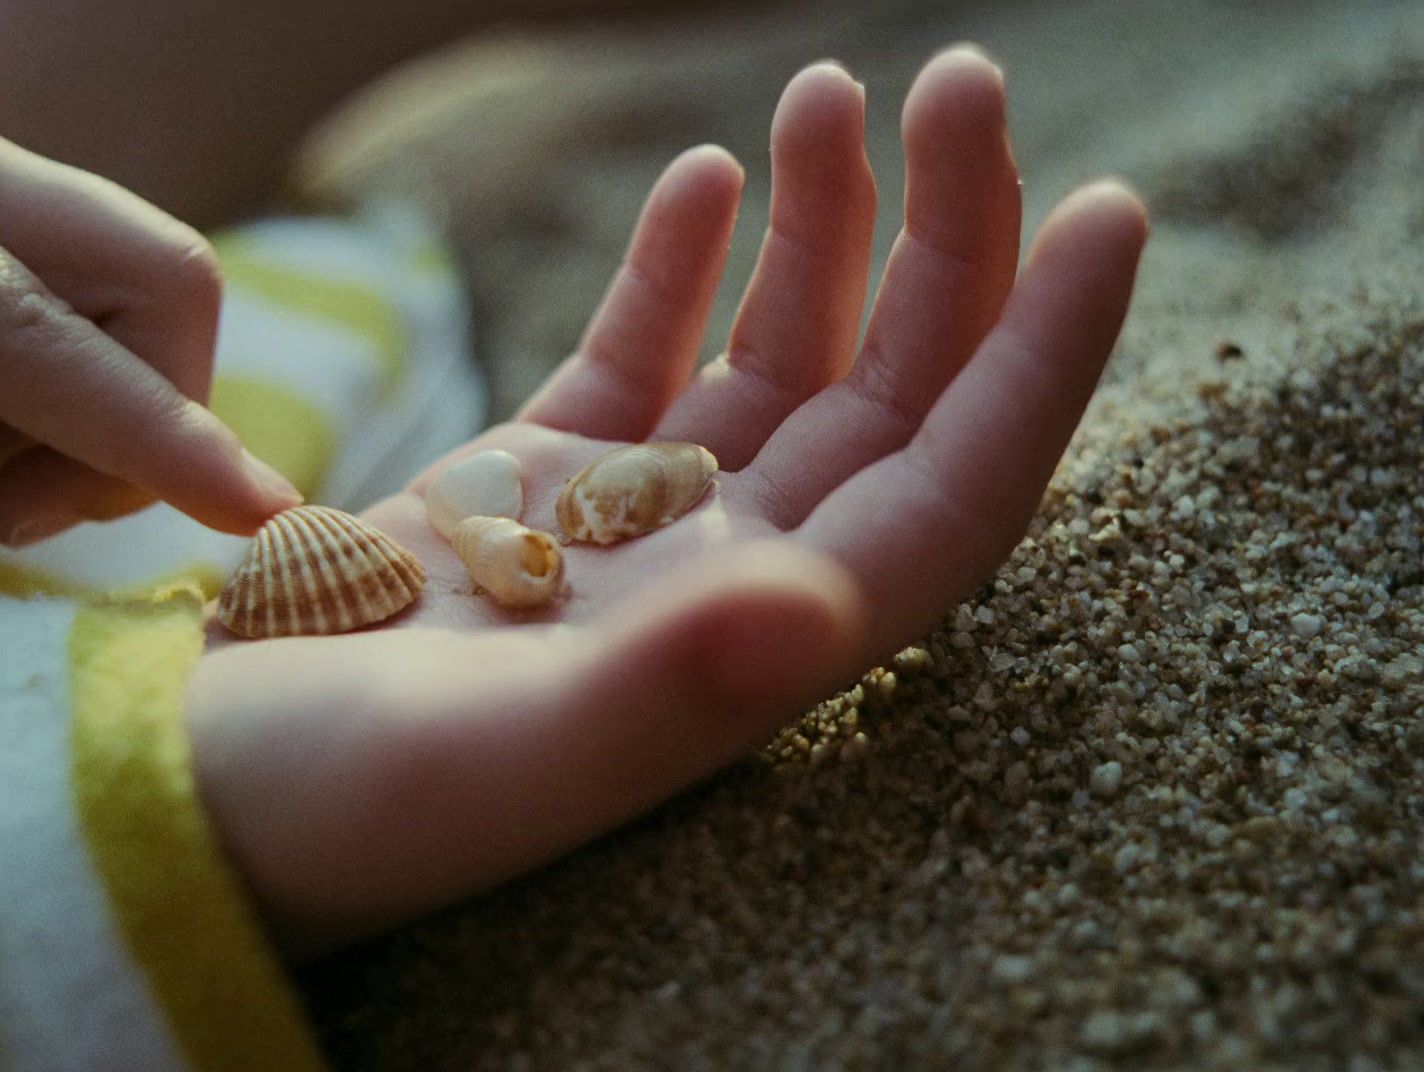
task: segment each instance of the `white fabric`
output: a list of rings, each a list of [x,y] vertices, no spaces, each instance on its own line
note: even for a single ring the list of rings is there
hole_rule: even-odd
[[[287,264],[329,277],[359,283],[385,292],[403,313],[408,349],[406,371],[391,396],[383,400],[378,419],[368,422],[350,439],[325,480],[321,501],[349,510],[359,510],[400,489],[407,480],[440,455],[472,437],[484,426],[489,413],[485,380],[477,374],[470,358],[470,309],[461,282],[451,272],[426,270],[416,265],[422,250],[440,247],[425,218],[401,203],[368,206],[357,229],[329,221],[269,219],[253,225],[250,233],[279,251]]]
[[[135,587],[161,577],[186,563],[207,563],[222,577],[237,567],[251,541],[206,528],[166,504],[160,504],[115,522],[83,524],[18,553],[0,547],[0,563],[10,561],[88,588],[102,589]]]
[[[261,247],[264,258],[321,278],[361,285],[385,296],[400,310],[407,337],[405,372],[391,393],[373,402],[365,398],[332,399],[322,408],[345,414],[342,430],[350,433],[321,490],[320,502],[355,511],[399,490],[403,483],[436,457],[476,434],[487,418],[487,399],[483,381],[471,372],[469,353],[469,307],[458,279],[446,272],[422,269],[416,264],[423,250],[440,247],[426,220],[403,204],[391,203],[367,207],[355,227],[343,221],[279,217],[259,221],[244,229],[243,236]],[[237,357],[237,333],[249,323],[261,328],[265,317],[248,317],[219,348],[219,357]],[[297,372],[288,369],[281,379],[302,391]],[[236,289],[233,298],[251,299]]]
[[[247,377],[289,390],[323,412],[338,439],[344,439],[357,415],[373,412],[381,400],[385,370],[374,343],[355,331],[335,323],[303,316],[260,296],[230,285],[225,294],[217,345],[216,374]]]
[[[0,600],[0,1072],[165,1072],[186,1067],[139,970],[132,964],[110,917],[108,903],[78,827],[71,777],[68,643],[76,606],[68,600]]]

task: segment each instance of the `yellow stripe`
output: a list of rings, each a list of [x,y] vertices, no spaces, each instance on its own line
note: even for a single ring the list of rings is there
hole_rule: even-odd
[[[314,495],[329,469],[336,452],[336,435],[323,411],[289,389],[267,382],[241,376],[221,374],[215,378],[209,406],[239,437],[254,454],[276,468],[306,496]]]
[[[157,578],[121,587],[86,585],[35,567],[0,561],[0,596],[27,598],[39,596],[59,596],[72,598],[149,599],[164,599],[176,593],[187,592],[205,599],[214,598],[226,580],[212,564],[200,562],[184,564]]]
[[[283,308],[332,323],[353,331],[372,342],[381,361],[387,389],[395,385],[405,373],[408,348],[407,334],[400,313],[387,297],[372,287],[348,280],[335,280],[281,263],[265,252],[260,243],[237,235],[214,239],[226,281]]]
[[[0,561],[0,596],[23,598],[32,598],[38,596],[74,596],[86,594],[89,589],[37,568]]]
[[[411,268],[418,274],[426,278],[434,278],[446,281],[452,281],[457,277],[458,271],[449,251],[443,243],[435,240],[420,243],[411,253],[409,260]]]
[[[239,893],[240,884],[216,849],[196,794],[181,707],[186,681],[202,647],[200,604],[189,597],[161,603],[95,605],[78,612],[70,640],[76,802],[82,830],[109,894],[120,931],[146,975],[190,1064],[204,1072],[247,1072],[254,1069],[315,1072],[324,1066],[303,1022],[297,1000],[268,945],[254,911]]]

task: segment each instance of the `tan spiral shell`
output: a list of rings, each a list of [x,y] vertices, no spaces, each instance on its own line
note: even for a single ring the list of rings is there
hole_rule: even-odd
[[[464,519],[455,530],[452,541],[455,550],[465,564],[473,582],[501,604],[510,607],[526,608],[544,605],[556,596],[562,583],[564,565],[562,553],[550,534],[529,528],[509,518],[476,516]]]
[[[248,557],[224,587],[218,602],[218,618],[231,632],[250,638],[341,633],[388,618],[414,601],[423,589],[425,574],[420,562],[408,551],[364,521],[343,512],[323,506],[300,506],[276,515],[258,531]]]
[[[592,462],[567,484],[556,502],[556,516],[563,531],[571,540],[607,544],[644,535],[679,518],[700,501],[718,468],[717,460],[707,449],[692,443],[648,443],[619,448]]]

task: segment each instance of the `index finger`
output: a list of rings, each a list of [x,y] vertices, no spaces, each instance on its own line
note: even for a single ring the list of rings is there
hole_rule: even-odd
[[[54,296],[17,258],[0,248],[0,421],[99,471],[145,489],[211,527],[235,533],[250,533],[271,515],[300,501],[300,496],[282,476],[248,453],[234,434],[204,407],[182,395],[167,379]]]

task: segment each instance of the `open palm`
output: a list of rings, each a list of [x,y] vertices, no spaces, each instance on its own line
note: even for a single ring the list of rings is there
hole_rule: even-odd
[[[384,627],[339,637],[214,643],[194,678],[190,711],[199,783],[221,837],[276,925],[295,947],[322,947],[389,925],[521,872],[614,826],[745,753],[797,710],[915,637],[983,582],[1019,539],[1091,393],[1124,317],[1146,224],[1140,204],[1117,184],[1100,183],[1072,194],[1046,222],[1019,273],[1019,187],[1005,132],[1002,76],[979,52],[961,47],[935,58],[920,75],[905,104],[906,215],[857,354],[876,201],[864,144],[862,90],[837,66],[819,63],[791,81],[773,122],[772,222],[724,357],[692,374],[740,197],[741,171],[724,151],[704,146],[675,160],[653,191],[622,267],[580,347],[514,421],[492,429],[450,457],[498,446],[522,461],[528,525],[556,532],[553,503],[567,478],[611,447],[648,438],[700,442],[722,463],[713,492],[692,513],[659,532],[614,547],[566,547],[568,594],[539,613],[511,613],[475,596],[454,551],[427,525],[421,496],[430,472],[366,516],[421,557],[430,579],[418,607]]]

